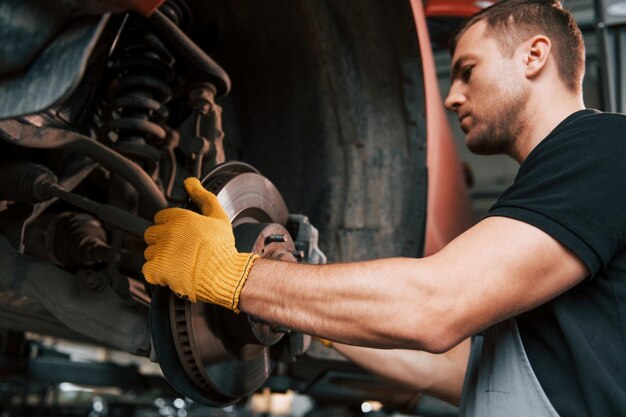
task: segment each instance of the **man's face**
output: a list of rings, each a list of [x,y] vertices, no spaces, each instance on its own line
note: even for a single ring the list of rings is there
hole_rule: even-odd
[[[467,29],[458,42],[452,61],[452,73],[450,90],[445,102],[447,109],[457,112],[462,129],[466,135],[466,144],[472,152],[485,155],[503,153],[511,154],[514,150],[515,139],[525,126],[524,110],[529,94],[523,83],[524,77],[520,74],[517,55],[504,56],[500,50],[494,36],[485,33],[487,23],[480,21]]]

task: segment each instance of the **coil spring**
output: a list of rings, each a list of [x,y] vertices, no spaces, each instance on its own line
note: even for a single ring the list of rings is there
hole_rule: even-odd
[[[191,12],[188,6],[184,0],[169,0],[160,7],[159,11],[163,12],[168,18],[184,31],[186,31],[191,25]]]
[[[116,52],[116,56],[111,67],[112,79],[108,86],[108,110],[104,116],[106,121],[102,127],[104,136],[116,142],[116,148],[123,152],[123,147],[146,143],[157,145],[166,140],[167,134],[166,122],[170,113],[165,105],[171,99],[172,93],[170,84],[174,78],[173,64],[174,60],[172,56],[155,35],[151,33],[137,21],[134,26],[125,31]],[[177,9],[172,9],[174,14]]]

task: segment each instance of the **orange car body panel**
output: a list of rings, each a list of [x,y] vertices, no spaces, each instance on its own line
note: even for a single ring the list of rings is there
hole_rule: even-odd
[[[471,226],[472,222],[471,213],[471,206],[468,189],[465,183],[462,165],[455,147],[452,133],[445,114],[436,76],[435,65],[425,20],[424,10],[419,0],[410,0],[416,24],[422,59],[426,99],[427,143],[428,193],[425,244],[424,256],[428,256],[438,251],[454,238]]]
[[[429,18],[432,17],[468,17],[476,13],[486,6],[494,3],[493,1],[461,0],[429,0],[425,2],[424,7],[425,16]]]

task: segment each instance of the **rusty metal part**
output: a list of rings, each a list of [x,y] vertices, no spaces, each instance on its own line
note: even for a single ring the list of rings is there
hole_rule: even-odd
[[[111,205],[101,204],[65,190],[58,185],[56,176],[46,167],[37,163],[7,161],[0,166],[0,199],[4,199],[28,203],[38,203],[55,197],[65,201],[75,206],[97,215],[101,219],[110,223],[137,236],[142,237],[144,232],[152,223]]]
[[[102,164],[106,168],[126,179],[139,192],[141,205],[140,216],[151,220],[157,211],[168,206],[167,202],[163,195],[154,182],[139,166],[123,156],[90,138],[71,131],[53,128],[40,128],[13,120],[0,121],[0,138],[19,146],[41,149],[52,149],[61,148],[70,149],[86,155]]]
[[[169,293],[167,303],[162,300],[164,296],[161,289],[153,301],[152,310],[167,308],[169,313],[169,328],[165,330],[161,324],[154,321],[166,318],[163,312],[153,311],[153,335],[155,349],[166,378],[184,394],[205,403],[223,406],[255,391],[266,381],[274,367],[280,352],[273,350],[288,330],[276,328],[256,318],[243,313],[237,314],[217,306],[201,303],[191,303]],[[204,181],[204,186],[218,196],[233,224],[238,250],[258,253],[263,257],[295,262],[295,245],[284,225],[288,216],[284,201],[273,185],[248,165],[231,162],[218,167]],[[168,332],[173,342],[164,340]],[[179,372],[182,367],[184,375]]]
[[[205,159],[209,167],[213,167],[225,161],[224,138],[224,133],[222,127],[222,108],[215,101],[216,90],[215,86],[209,83],[199,83],[194,85],[189,94],[189,103],[191,108],[195,111],[194,136],[190,142],[190,148],[193,165],[193,175],[199,178],[202,176],[203,168],[203,163]]]
[[[14,247],[23,252],[23,243],[25,227],[36,219],[58,200],[57,198],[52,198],[34,205],[14,203],[4,210],[0,219],[0,233],[8,239]],[[72,191],[96,168],[97,164],[85,157],[78,157],[65,164],[63,170],[59,174],[58,183],[60,187],[68,191]]]

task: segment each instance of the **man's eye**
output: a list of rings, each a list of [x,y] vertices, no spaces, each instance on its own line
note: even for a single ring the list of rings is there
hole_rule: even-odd
[[[470,80],[473,67],[471,66],[467,66],[463,68],[461,72],[461,76],[464,82],[468,82]]]

